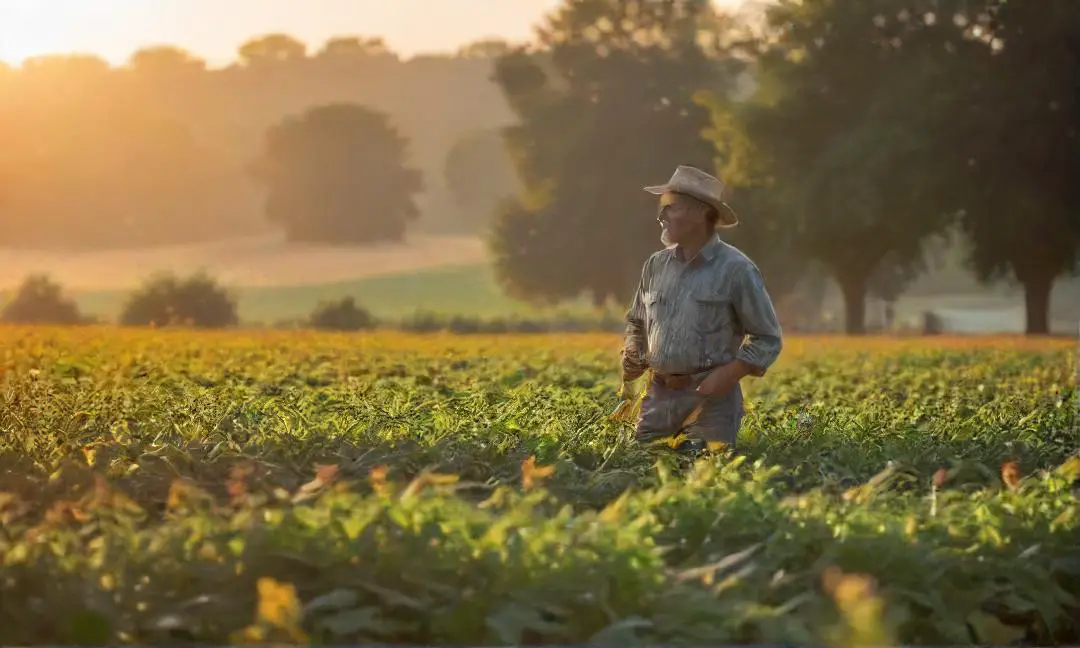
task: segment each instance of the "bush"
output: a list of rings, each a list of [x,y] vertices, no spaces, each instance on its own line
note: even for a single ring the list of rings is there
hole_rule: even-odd
[[[605,313],[600,317],[568,314],[564,313],[532,318],[519,316],[485,318],[459,315],[441,315],[426,311],[419,311],[399,321],[398,325],[401,330],[417,333],[449,332],[456,334],[525,334],[548,333],[612,332],[621,333],[625,326],[624,322],[617,314]]]
[[[353,297],[349,296],[337,301],[320,303],[313,312],[310,319],[310,325],[315,328],[326,330],[353,331],[373,328],[375,323],[370,313],[362,307],[357,306]]]
[[[440,317],[437,313],[420,310],[404,318],[400,324],[400,328],[405,331],[419,333],[432,333],[442,331],[448,329],[448,323],[445,318]]]
[[[170,274],[160,275],[152,278],[126,302],[119,323],[129,326],[190,326],[198,328],[222,328],[236,325],[238,321],[235,299],[211,278],[201,273],[182,280]]]
[[[56,324],[67,325],[88,323],[90,320],[82,316],[73,300],[63,295],[61,286],[45,275],[31,275],[23,281],[12,300],[0,312],[0,321],[19,324]]]

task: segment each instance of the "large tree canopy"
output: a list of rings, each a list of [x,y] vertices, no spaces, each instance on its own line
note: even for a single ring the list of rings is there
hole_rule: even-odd
[[[716,26],[716,18],[707,0],[675,0],[661,3],[644,0],[568,0],[542,22],[535,47],[518,49],[500,58],[495,76],[519,121],[504,134],[523,191],[513,200],[504,202],[491,237],[499,276],[511,294],[537,302],[550,302],[589,294],[598,306],[611,298],[628,299],[646,256],[660,247],[653,203],[640,187],[665,181],[678,164],[708,165],[713,151],[701,135],[709,114],[691,100],[697,90],[725,88],[729,78],[727,60],[711,54],[702,36],[704,25]]]
[[[943,230],[961,203],[949,187],[949,177],[936,169],[937,137],[949,124],[949,71],[926,45],[938,30],[949,29],[923,17],[910,21],[899,31],[880,19],[908,8],[903,0],[868,2],[856,0],[781,0],[769,12],[769,39],[756,43],[758,91],[747,104],[710,100],[714,113],[711,137],[717,146],[722,175],[738,187],[766,188],[770,195],[768,216],[791,250],[824,263],[844,293],[847,333],[862,333],[865,329],[865,300],[871,278],[885,274],[906,276],[921,263],[922,244],[928,235]]]
[[[989,0],[984,10],[963,14],[962,24],[969,43],[955,68],[962,94],[954,111],[954,128],[941,141],[941,149],[957,152],[952,175],[963,192],[965,210],[962,222],[972,245],[971,262],[978,278],[988,281],[1015,277],[1025,288],[1027,331],[1035,335],[1049,332],[1049,297],[1055,278],[1076,273],[1080,259],[1080,2],[1073,0],[1007,1]]]
[[[299,116],[288,118],[268,131],[262,155],[252,166],[256,177],[268,187],[266,212],[269,219],[285,228],[289,240],[331,243],[359,243],[388,240],[400,241],[404,238],[407,224],[420,215],[413,198],[422,188],[422,175],[405,164],[407,141],[390,124],[386,115],[361,106],[350,104],[330,104],[309,109]]]

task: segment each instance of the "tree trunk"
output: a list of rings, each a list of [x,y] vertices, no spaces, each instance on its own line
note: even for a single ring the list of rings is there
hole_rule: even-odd
[[[1044,276],[1038,275],[1030,278],[1023,282],[1025,293],[1026,335],[1045,335],[1049,333],[1049,313],[1050,295],[1055,278],[1051,275]]]
[[[866,278],[862,276],[844,276],[837,279],[842,292],[845,308],[845,333],[849,335],[862,335],[866,333],[865,322],[866,300]]]

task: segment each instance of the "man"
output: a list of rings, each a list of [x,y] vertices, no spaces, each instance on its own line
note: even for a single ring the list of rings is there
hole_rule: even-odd
[[[632,397],[632,383],[648,370],[652,370],[636,426],[636,439],[644,443],[685,434],[688,440],[677,448],[683,452],[734,445],[744,412],[740,380],[749,375],[763,377],[782,349],[782,332],[761,275],[755,264],[738,249],[720,240],[716,228],[737,226],[739,218],[722,199],[724,184],[718,179],[694,167],[679,166],[667,184],[644,189],[660,198],[661,241],[667,248],[652,254],[643,267],[640,283],[629,310],[622,360],[623,396]]]

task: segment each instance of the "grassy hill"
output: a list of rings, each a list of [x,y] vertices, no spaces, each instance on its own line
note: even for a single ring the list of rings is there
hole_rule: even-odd
[[[457,267],[423,270],[390,275],[308,285],[273,287],[243,287],[234,289],[242,321],[267,323],[306,316],[321,301],[338,299],[350,295],[378,317],[397,319],[420,310],[483,317],[535,314],[536,309],[503,295],[489,266],[484,263]],[[129,292],[120,290],[72,291],[72,295],[84,311],[113,321],[118,315]],[[591,308],[586,300],[559,309],[560,312],[588,312]]]

